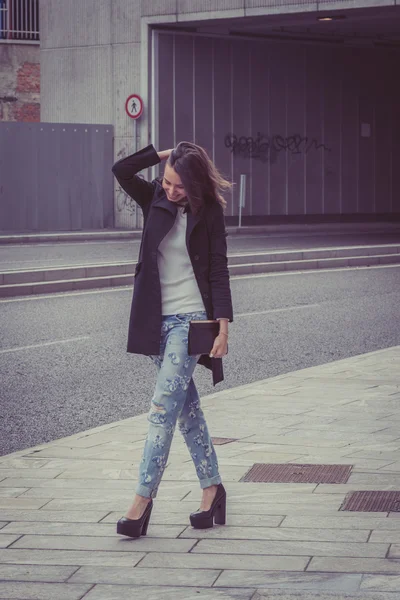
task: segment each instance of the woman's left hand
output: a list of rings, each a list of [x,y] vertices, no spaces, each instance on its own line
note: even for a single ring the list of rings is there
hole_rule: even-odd
[[[222,334],[219,334],[215,339],[213,347],[209,355],[212,358],[221,358],[227,354],[228,340],[227,336]]]

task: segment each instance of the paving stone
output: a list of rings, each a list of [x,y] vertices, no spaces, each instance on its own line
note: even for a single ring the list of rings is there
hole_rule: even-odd
[[[382,468],[381,470],[386,472],[389,471],[400,472],[400,462],[398,461]],[[400,453],[397,456],[398,459]]]
[[[18,510],[6,509],[1,511],[1,517],[8,521],[23,522],[29,521],[34,522],[55,522],[78,523],[96,523],[102,520],[108,513],[108,511],[55,511],[43,509],[39,510]]]
[[[283,561],[282,556],[262,556],[236,555],[222,554],[218,556],[209,554],[195,554],[191,553],[185,554],[161,553],[151,552],[140,563],[138,567],[155,568],[168,568],[174,569],[178,567],[186,569],[238,569],[272,571],[304,571],[309,561],[309,557],[293,557],[286,556]]]
[[[168,525],[181,526],[180,529],[182,530],[190,525],[189,516],[190,511],[186,510],[179,512],[171,512],[171,514],[158,512],[153,510],[149,527],[149,531],[152,526],[160,525],[166,526]],[[108,516],[102,520],[102,523],[111,523],[115,524],[121,516],[121,512],[112,512],[106,515]],[[283,519],[279,518],[279,522]],[[198,506],[196,503],[196,510]]]
[[[0,498],[15,498],[19,496],[25,492],[27,492],[28,488],[18,487],[2,487],[1,485],[2,481],[0,484]]]
[[[331,557],[321,557],[320,555],[313,557],[307,569],[307,571],[353,573],[387,573],[400,574],[400,562],[377,558],[361,558],[349,557],[345,558]]]
[[[12,478],[19,479],[26,478],[29,473],[29,479],[52,479],[58,476],[62,473],[62,469],[47,468],[45,469],[42,467],[43,470],[39,469],[30,469],[29,472],[27,468],[4,468],[0,467],[0,478]]]
[[[392,544],[390,550],[389,554],[389,558],[400,558],[400,544]]]
[[[301,590],[357,592],[361,579],[361,575],[346,575],[321,573],[316,575],[308,573],[271,573],[260,571],[237,570],[233,571],[225,570],[218,579],[213,587],[244,587],[267,588],[275,588]]]
[[[54,488],[46,488],[37,487],[29,489],[24,495],[24,498],[46,498],[55,499],[62,498],[66,499],[70,498],[75,499],[83,494],[79,494],[76,487]],[[96,489],[86,489],[84,493],[84,499],[87,501],[92,499],[96,499],[100,496],[104,501],[117,499],[118,500],[128,502],[130,505],[134,494],[132,490],[128,489],[124,489],[120,490],[116,489],[107,489],[101,490],[94,488]],[[181,491],[177,490],[175,497],[179,499],[183,496]]]
[[[75,565],[72,567],[62,566],[28,565],[15,565],[11,564],[1,565],[0,563],[0,581],[25,581],[48,582],[65,582],[72,574],[76,572],[79,567]]]
[[[94,512],[99,513],[107,513],[111,511],[121,512],[125,512],[127,508],[127,504],[126,500],[114,499],[105,500],[100,498],[101,499],[78,497],[80,498],[71,498],[65,499],[61,498],[55,499],[50,499],[46,505],[47,512],[54,512],[65,511],[69,513],[82,511],[87,513],[92,506]]]
[[[190,527],[185,530],[180,536],[181,538],[214,539],[273,540],[300,541],[367,542],[370,533],[370,529],[360,530],[355,530],[345,529],[341,530],[325,529],[285,528],[279,527],[269,528],[258,526],[258,519],[253,521],[253,526],[241,527],[230,526],[230,519],[228,527],[215,527],[211,529],[201,530],[196,530]],[[384,542],[389,543],[387,540],[380,540]]]
[[[258,590],[251,600],[397,600],[392,593],[356,593],[352,594],[344,593],[336,593],[332,592],[322,593],[314,591],[300,592],[294,592],[270,591],[266,592],[262,590]]]
[[[145,553],[134,552],[130,554],[126,552],[120,552],[68,550],[41,550],[35,549],[35,551],[22,549],[9,548],[5,550],[0,550],[0,564],[26,564],[31,565],[35,564],[42,565],[97,565],[120,566],[131,567],[136,565],[145,555]]]
[[[364,484],[371,485],[375,485],[378,489],[382,489],[381,486],[384,485],[388,486],[391,485],[393,490],[394,485],[400,489],[400,474],[390,473],[385,474],[383,473],[352,473],[348,481],[349,486],[354,484],[359,486]]]
[[[81,600],[92,586],[81,584],[50,583],[20,582],[2,582],[0,586],[0,600],[7,600]]]
[[[369,541],[373,543],[385,543],[396,544],[396,543],[400,544],[400,530],[395,530],[395,531],[388,529],[377,531],[373,530]]]
[[[114,538],[102,537],[64,536],[24,535],[12,548],[48,549],[61,550],[90,550],[144,552],[158,551],[175,552],[189,552],[194,544],[194,540],[174,539],[170,539],[164,540],[141,537],[140,539],[131,539],[119,536]]]
[[[71,577],[69,581],[73,583],[104,583],[108,584],[119,583],[123,581],[125,585],[129,584],[142,586],[153,585],[154,581],[155,573],[154,569],[136,568],[128,570],[123,567],[101,567],[83,566],[76,574]],[[162,581],[164,585],[173,585],[177,587],[186,586],[200,586],[211,587],[220,574],[220,570],[202,569],[179,569],[181,568],[168,569],[158,568],[156,572],[158,581]]]
[[[280,527],[285,527],[312,528],[312,527],[325,529],[376,529],[383,530],[387,529],[400,531],[400,522],[390,520],[386,517],[378,518],[374,517],[368,518],[363,518],[356,516],[345,520],[337,517],[303,517],[287,516]]]
[[[57,479],[39,478],[7,478],[0,482],[0,487],[14,487],[19,488],[23,487],[30,488],[61,489],[65,489],[86,490],[90,489],[101,490],[110,490],[114,492],[120,490],[129,491],[133,496],[133,492],[134,485],[132,481],[126,480],[116,480],[82,479],[80,478],[75,480],[58,478]]]
[[[382,485],[380,484],[378,488],[376,484],[358,484],[354,483],[350,484],[319,484],[313,494],[319,495],[320,493],[326,495],[328,494],[335,495],[339,494],[344,496],[346,494],[350,492],[359,490],[364,491],[376,491],[377,489],[383,491],[388,490],[393,490],[394,486],[389,484]],[[400,486],[397,488],[400,489]]]
[[[50,497],[37,499],[33,498],[20,497],[18,498],[0,498],[0,509],[38,509],[46,505],[51,499]]]
[[[42,467],[48,462],[46,459],[24,458],[12,458],[5,456],[0,459],[0,472],[4,469],[37,469]]]
[[[222,539],[201,539],[197,545],[193,548],[192,552],[219,554],[258,554],[302,556],[372,557],[382,558],[386,555],[389,545],[385,544],[355,543],[327,542],[311,541],[313,542],[286,541],[242,540]]]
[[[146,586],[137,587],[133,585],[105,585],[99,584],[94,587],[85,598],[84,600],[131,600],[136,597],[142,600],[191,600],[195,598],[201,600],[251,600],[255,594],[255,589],[223,589],[190,587],[190,592],[185,588],[158,586],[160,587]]]
[[[6,548],[14,542],[19,538],[22,536],[18,535],[15,535],[7,534],[0,532],[0,548]]]
[[[400,577],[393,575],[364,575],[361,583],[360,590],[375,591],[400,592]]]
[[[115,537],[116,531],[116,520],[112,523],[75,524],[67,523],[54,523],[50,522],[46,523],[27,522],[19,523],[13,522],[7,525],[3,530],[4,533],[25,534],[57,535],[82,536],[106,536]],[[177,538],[185,529],[187,525],[178,526],[161,524],[157,525],[151,523],[147,534],[148,537],[167,538]]]

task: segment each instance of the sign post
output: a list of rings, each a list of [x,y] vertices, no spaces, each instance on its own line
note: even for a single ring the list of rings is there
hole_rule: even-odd
[[[139,119],[143,112],[144,107],[142,98],[137,94],[131,94],[127,99],[125,103],[125,109],[128,116],[133,119],[134,125],[134,152],[137,152],[137,119]]]
[[[242,210],[245,206],[246,194],[246,174],[241,174],[240,177],[240,187],[239,208],[239,227],[241,227],[242,223]]]
[[[137,94],[131,94],[127,99],[125,103],[125,110],[128,116],[133,120],[134,130],[133,136],[134,138],[133,149],[136,154],[137,150],[137,121],[141,116],[143,112],[144,108],[143,99]],[[139,227],[139,219],[140,221],[139,211],[135,210],[136,222],[136,227]]]

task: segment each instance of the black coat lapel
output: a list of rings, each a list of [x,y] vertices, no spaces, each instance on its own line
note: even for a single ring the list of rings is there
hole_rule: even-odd
[[[189,252],[189,243],[190,237],[194,229],[201,219],[201,214],[199,215],[195,215],[191,212],[190,208],[187,213],[187,219],[186,240],[186,244]]]

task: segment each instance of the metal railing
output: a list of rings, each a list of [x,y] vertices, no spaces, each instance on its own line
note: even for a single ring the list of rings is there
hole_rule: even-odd
[[[0,0],[0,41],[5,40],[39,41],[39,0]]]

